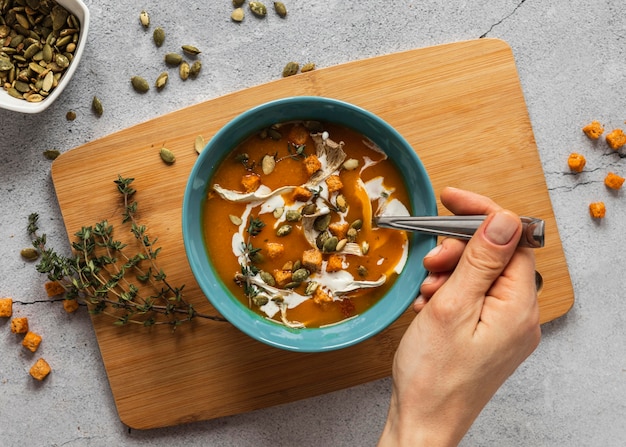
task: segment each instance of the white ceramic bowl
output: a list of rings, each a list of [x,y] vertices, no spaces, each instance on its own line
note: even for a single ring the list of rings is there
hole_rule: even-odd
[[[39,102],[30,102],[10,96],[4,89],[0,88],[0,108],[25,113],[37,113],[41,112],[50,106],[62,92],[66,87],[80,62],[81,58],[87,39],[90,16],[89,11],[85,4],[80,0],[57,0],[57,3],[75,15],[78,19],[81,25],[80,35],[74,55],[74,58],[61,78],[58,84],[46,98]]]

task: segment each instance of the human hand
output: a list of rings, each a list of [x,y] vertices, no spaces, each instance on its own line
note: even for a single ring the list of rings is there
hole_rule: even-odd
[[[503,209],[486,197],[453,188],[445,188],[441,195],[442,204],[455,214],[487,214],[487,219],[468,243],[447,239],[425,258],[424,265],[432,273],[420,288],[420,297],[413,308],[419,312],[406,331],[396,353],[393,366],[393,387],[388,418],[380,442],[380,446],[457,445],[482,409],[497,390],[539,343],[540,337],[539,316],[534,278],[534,255],[532,249],[516,247],[522,232],[519,216]]]

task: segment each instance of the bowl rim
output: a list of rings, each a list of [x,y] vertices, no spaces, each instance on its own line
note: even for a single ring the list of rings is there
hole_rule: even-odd
[[[391,325],[409,306],[418,294],[420,285],[426,275],[421,259],[435,246],[436,237],[413,233],[410,237],[409,255],[403,271],[383,297],[369,309],[356,317],[332,325],[319,328],[292,329],[261,316],[245,306],[232,294],[216,274],[206,250],[200,224],[202,211],[191,207],[203,202],[213,173],[231,148],[253,133],[278,121],[269,117],[268,110],[289,114],[290,120],[311,119],[313,114],[306,110],[312,107],[337,108],[374,123],[385,130],[385,134],[393,138],[395,143],[408,150],[405,155],[410,158],[416,178],[420,180],[420,188],[427,214],[437,214],[436,200],[429,177],[416,152],[400,133],[375,114],[353,104],[341,100],[317,96],[291,96],[266,102],[246,110],[221,127],[206,145],[193,166],[184,193],[182,211],[182,229],[184,246],[190,267],[200,288],[214,308],[232,324],[247,335],[270,346],[292,351],[305,352],[324,352],[351,346],[375,335]],[[261,123],[248,131],[242,133],[239,129],[247,121],[261,113]],[[231,138],[238,131],[241,136],[226,148],[219,149],[222,140]],[[343,116],[339,119],[333,118],[333,122],[351,127]],[[398,300],[397,306],[389,307],[389,298],[392,294]],[[209,166],[208,179],[200,179],[200,173]],[[415,208],[414,197],[407,183],[411,200],[411,210]],[[218,154],[214,158],[211,147],[218,147]],[[196,243],[197,239],[203,242],[200,248]]]
[[[81,59],[87,40],[87,36],[89,28],[90,16],[89,10],[82,0],[55,0],[59,5],[76,15],[81,24],[81,31],[74,58],[68,67],[57,86],[48,97],[37,103],[28,102],[22,99],[13,98],[3,89],[0,90],[0,108],[16,112],[31,114],[39,113],[45,110],[53,103],[66,87],[73,76]]]

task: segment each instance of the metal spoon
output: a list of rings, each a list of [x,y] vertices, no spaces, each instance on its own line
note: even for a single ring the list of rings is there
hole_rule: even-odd
[[[483,215],[459,215],[457,216],[427,216],[423,217],[407,216],[377,216],[373,218],[374,226],[420,232],[433,235],[444,236],[467,240],[472,236],[487,216]],[[529,217],[520,217],[522,222],[523,230],[518,246],[522,247],[539,248],[544,246],[545,222],[540,219]]]

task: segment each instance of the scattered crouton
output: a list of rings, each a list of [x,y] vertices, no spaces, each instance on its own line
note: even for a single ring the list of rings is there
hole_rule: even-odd
[[[618,175],[612,172],[609,172],[605,178],[604,181],[605,185],[610,188],[613,189],[617,190],[621,188],[625,180],[625,178]]]
[[[31,368],[29,372],[32,377],[37,380],[41,381],[45,379],[51,371],[51,368],[47,362],[41,357]]]
[[[284,253],[285,249],[284,245],[280,243],[268,242],[266,244],[266,252],[268,257],[272,259],[274,259],[280,256]]]
[[[57,281],[49,281],[44,284],[45,289],[48,296],[49,297],[57,296],[63,294],[65,291],[64,287]]]
[[[601,136],[604,131],[603,126],[599,122],[594,120],[589,124],[583,127],[583,131],[587,137],[591,139],[596,140]]]
[[[626,144],[626,134],[620,129],[615,129],[609,133],[606,137],[606,141],[609,146],[614,150],[618,150]]]
[[[311,154],[304,159],[303,163],[308,176],[312,176],[315,172],[319,171],[322,167],[321,161],[320,161],[316,155],[312,154]]]
[[[275,279],[276,283],[276,287],[282,288],[286,285],[292,282],[292,272],[289,270],[275,270],[273,275]]]
[[[589,205],[589,210],[591,217],[597,219],[604,218],[606,213],[605,203],[601,202],[594,202]]]
[[[312,297],[313,301],[317,304],[327,303],[333,301],[332,297],[325,291],[324,291],[322,287],[317,287],[314,292]]]
[[[343,187],[343,183],[338,175],[330,175],[325,181],[326,184],[328,189],[328,192],[331,193],[341,190]]]
[[[313,193],[308,189],[304,187],[298,186],[298,188],[297,186],[293,192],[293,193],[292,197],[294,201],[306,202],[312,197]]]
[[[74,299],[66,299],[64,300],[63,301],[63,306],[64,310],[68,313],[72,313],[74,312],[78,309],[79,305],[78,301]]]
[[[36,352],[42,340],[41,336],[29,330],[26,334],[22,342],[22,345],[32,352]]]
[[[584,156],[580,154],[576,153],[570,153],[568,160],[568,165],[571,171],[579,173],[583,171],[584,167],[586,164],[586,160]]]
[[[312,272],[320,271],[322,264],[323,258],[322,254],[319,250],[315,249],[309,249],[304,252],[302,258],[302,266]]]
[[[26,317],[16,317],[11,320],[11,332],[16,334],[20,334],[27,333],[29,328],[28,322],[28,318]]]
[[[335,222],[330,224],[328,228],[331,234],[335,236],[340,240],[344,239],[346,236],[347,232],[349,228],[349,224],[346,222]]]
[[[288,141],[294,144],[299,146],[305,144],[309,135],[309,131],[302,125],[297,124],[292,127],[289,133],[288,137]]]
[[[5,298],[0,298],[0,317],[4,317],[7,318],[12,316],[12,305],[13,303],[12,298],[7,297]]]
[[[257,190],[261,184],[261,177],[256,174],[250,173],[252,174],[247,174],[243,176],[241,180],[241,184],[244,188],[245,192],[249,193]]]
[[[326,271],[329,273],[335,272],[343,270],[343,257],[344,256],[334,253],[329,256],[326,266]]]

